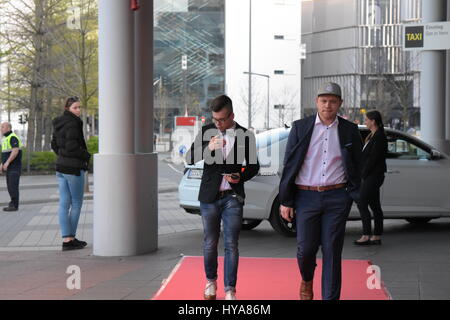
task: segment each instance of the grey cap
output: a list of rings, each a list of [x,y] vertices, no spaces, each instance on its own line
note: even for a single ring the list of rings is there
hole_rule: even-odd
[[[329,82],[322,84],[318,91],[317,96],[324,95],[334,95],[339,97],[342,98],[342,95],[340,86],[337,84],[332,82]]]

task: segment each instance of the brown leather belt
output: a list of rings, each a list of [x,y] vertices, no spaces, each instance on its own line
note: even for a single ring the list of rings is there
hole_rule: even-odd
[[[223,198],[228,195],[233,194],[234,194],[234,191],[232,190],[227,190],[223,191],[219,191],[218,196],[219,199]]]
[[[346,183],[342,183],[342,184],[331,185],[327,186],[309,186],[297,185],[297,188],[301,190],[314,191],[321,192],[338,189],[343,188],[344,188],[348,185]]]

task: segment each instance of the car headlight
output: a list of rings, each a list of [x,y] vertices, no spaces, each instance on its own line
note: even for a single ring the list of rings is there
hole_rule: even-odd
[[[190,169],[187,178],[190,179],[201,179],[203,174],[203,169]]]

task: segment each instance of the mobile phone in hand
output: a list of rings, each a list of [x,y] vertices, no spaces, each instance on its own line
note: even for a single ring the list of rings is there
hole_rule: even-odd
[[[233,174],[222,173],[223,176],[227,176],[232,178],[234,180],[241,178],[240,177],[239,175]]]

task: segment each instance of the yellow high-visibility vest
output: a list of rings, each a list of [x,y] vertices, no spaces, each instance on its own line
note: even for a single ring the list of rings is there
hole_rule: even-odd
[[[10,140],[11,140],[12,137],[18,138],[17,139],[19,143],[19,148],[22,148],[23,146],[20,139],[15,133],[12,133],[6,137],[5,136],[2,140],[2,153],[9,152],[11,152],[13,148],[12,148]]]

